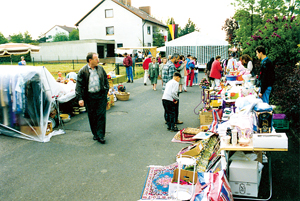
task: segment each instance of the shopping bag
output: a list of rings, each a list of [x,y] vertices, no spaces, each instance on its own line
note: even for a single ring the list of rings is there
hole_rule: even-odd
[[[220,120],[219,115],[217,111],[218,110],[213,110],[212,114],[213,116],[213,120],[211,125],[210,126],[209,131],[214,132],[212,133],[217,133],[218,124]]]
[[[233,197],[229,183],[225,175],[225,170],[222,170],[216,173],[198,172],[198,180],[195,187],[195,193],[191,201],[201,201],[205,200],[216,201],[233,201]]]

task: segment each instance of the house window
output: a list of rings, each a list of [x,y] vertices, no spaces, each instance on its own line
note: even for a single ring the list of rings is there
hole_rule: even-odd
[[[117,48],[119,48],[123,47],[123,43],[118,43],[117,46]]]
[[[113,18],[113,9],[106,9],[105,12],[105,18]]]
[[[48,38],[51,39],[52,37],[52,35],[49,35]]]
[[[110,27],[106,27],[106,35],[114,35],[114,27],[112,26]]]
[[[148,47],[151,47],[152,46],[151,43],[148,43]]]
[[[151,33],[151,26],[147,26],[147,32],[149,36]]]

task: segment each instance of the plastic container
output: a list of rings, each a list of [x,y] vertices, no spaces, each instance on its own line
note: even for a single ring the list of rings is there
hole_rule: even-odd
[[[277,130],[288,130],[289,128],[289,121],[286,119],[273,119],[273,127]]]
[[[237,76],[230,75],[226,75],[226,80],[229,81],[236,81],[237,80]]]
[[[284,114],[273,114],[273,119],[285,119],[286,117],[286,115]]]

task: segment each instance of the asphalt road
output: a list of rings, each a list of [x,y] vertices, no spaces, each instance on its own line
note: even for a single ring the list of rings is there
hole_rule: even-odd
[[[163,114],[161,85],[158,84],[157,91],[153,91],[150,85],[144,86],[141,78],[132,83],[125,84],[127,90],[131,93],[129,101],[117,101],[114,107],[107,111],[107,128],[106,139],[107,143],[103,145],[93,140],[86,113],[74,116],[70,122],[65,124],[66,134],[52,137],[49,143],[42,143],[4,136],[0,134],[0,201],[53,200],[88,200],[133,201],[139,199],[142,192],[149,165],[168,165],[175,162],[175,157],[179,150],[188,145],[177,143],[172,143],[171,140],[175,133],[169,132],[164,123]],[[289,136],[290,147],[288,152],[279,152],[272,154],[274,191],[272,200],[298,200],[299,196],[299,140]],[[180,112],[179,119],[185,122],[179,128],[200,126],[198,117],[194,112],[194,108],[200,103],[200,92],[198,87],[188,87],[188,92],[180,94]],[[200,73],[199,78],[203,77],[204,73]]]

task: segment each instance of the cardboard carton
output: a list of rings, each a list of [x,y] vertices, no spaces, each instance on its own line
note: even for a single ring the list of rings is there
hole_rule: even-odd
[[[190,171],[181,169],[180,172],[180,179],[191,183],[195,184],[197,183],[198,176],[197,175],[197,171],[195,171],[194,178],[194,183],[193,182],[193,171]],[[175,182],[177,182],[179,170],[177,169],[174,170],[173,180],[172,178],[172,183]]]
[[[259,133],[253,135],[253,147],[256,148],[273,148],[284,149],[288,149],[288,139],[285,133]]]
[[[255,183],[259,183],[259,176],[258,165],[258,161],[249,161],[235,160],[230,164],[229,171],[229,181],[234,181]]]
[[[200,120],[200,125],[210,125],[212,123],[213,119],[212,112],[201,112],[199,116]]]

